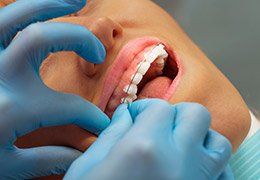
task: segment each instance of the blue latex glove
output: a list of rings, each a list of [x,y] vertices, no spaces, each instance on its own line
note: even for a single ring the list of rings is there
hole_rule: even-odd
[[[66,94],[57,92],[46,87],[39,76],[39,68],[42,62],[50,52],[54,52],[66,50],[74,51],[84,58],[90,60],[94,63],[101,63],[105,56],[105,49],[99,40],[89,31],[82,26],[63,23],[33,23],[72,13],[79,10],[85,5],[85,1],[77,0],[20,0],[0,10],[0,179],[26,179],[51,174],[57,174],[64,173],[72,162],[76,158],[81,154],[79,151],[65,147],[43,147],[27,149],[19,149],[13,145],[17,137],[21,136],[42,127],[58,126],[68,124],[74,124],[79,126],[94,133],[100,132],[108,126],[109,120],[107,116],[95,106],[89,102],[75,95]],[[23,30],[16,38],[14,38],[18,31]]]
[[[88,179],[111,180],[141,180],[145,179],[154,180],[162,179],[165,180],[180,179],[185,180],[196,179],[200,180],[207,179],[217,179],[224,170],[231,155],[231,145],[226,138],[214,131],[209,129],[211,118],[209,112],[202,105],[188,103],[178,104],[173,106],[166,102],[161,100],[141,100],[128,105],[121,105],[115,112],[111,125],[103,132],[95,143],[80,157],[74,162],[65,176],[65,179]]]
[[[218,180],[235,180],[231,167],[229,165],[227,166],[226,167],[223,173],[219,176]]]

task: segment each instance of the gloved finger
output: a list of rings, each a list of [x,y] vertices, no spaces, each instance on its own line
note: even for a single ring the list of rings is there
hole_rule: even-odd
[[[134,121],[134,126],[132,131],[135,135],[140,136],[140,134],[151,133],[156,134],[158,134],[154,132],[166,133],[170,133],[171,134],[173,124],[175,116],[175,110],[172,105],[167,102],[163,100],[157,99],[143,99],[145,100],[136,101],[130,104],[129,104],[128,108]]]
[[[84,6],[86,1],[84,0],[70,1],[72,0],[29,0],[23,1],[19,0],[1,9],[0,14],[0,35],[1,33],[0,42],[0,47],[5,48],[17,33],[19,31],[23,29],[30,24],[34,22],[43,21],[57,17],[66,15],[75,12],[79,10]]]
[[[74,51],[84,58],[94,63],[101,63],[104,59],[105,55],[105,51],[104,47],[100,41],[88,30],[84,27],[79,25],[63,23],[37,23],[29,26],[10,44],[6,50],[2,52],[2,61],[4,61],[5,67],[1,67],[1,69],[5,74],[13,74],[13,72],[23,72],[24,75],[29,70],[34,69],[38,74],[40,65],[50,52],[65,51]],[[12,72],[8,73],[8,70]]]
[[[233,175],[231,167],[228,165],[227,165],[223,173],[221,174],[217,180],[235,180],[234,176]]]
[[[81,173],[85,173],[90,169],[92,168],[100,162],[105,158],[112,148],[128,131],[132,126],[133,122],[129,112],[127,108],[127,105],[122,105],[118,107],[113,116],[112,121],[109,127],[101,133],[99,137],[95,143],[82,155],[74,162],[73,163],[69,170],[69,171],[66,175],[66,179],[71,179],[75,178],[75,175],[81,176]]]
[[[52,146],[46,147],[41,147],[25,149],[20,149],[16,148],[10,151],[0,152],[5,154],[5,159],[4,166],[1,162],[2,165],[0,169],[1,179],[30,179],[38,177],[45,176],[53,174],[65,174],[65,173],[73,161],[81,155],[82,153],[74,149],[66,147]],[[10,174],[10,168],[13,171]]]
[[[97,134],[101,132],[109,125],[110,121],[106,114],[93,104],[89,102],[77,95],[60,93],[55,91],[49,90],[50,92],[45,94],[45,96],[37,100],[37,102],[41,102],[40,104],[38,103],[28,106],[34,108],[33,114],[29,109],[24,109],[25,113],[24,117],[21,116],[19,120],[17,119],[13,119],[12,121],[8,122],[10,127],[16,127],[14,128],[10,128],[14,131],[5,130],[4,134],[9,134],[8,138],[4,138],[6,142],[4,143],[6,144],[9,142],[15,142],[16,138],[26,134],[35,130],[42,127],[60,126],[61,125],[74,124],[91,132]],[[25,114],[29,111],[30,114]],[[19,124],[15,123],[19,121]]]
[[[190,145],[198,144],[198,143],[202,145],[203,143],[207,133],[210,126],[211,119],[210,114],[207,109],[203,106],[199,104],[193,103],[180,103],[175,106],[176,110],[177,113],[175,122],[175,126],[173,129],[174,139],[175,139],[189,146]]]
[[[216,168],[212,167],[214,172],[222,172],[225,166],[229,160],[231,156],[232,152],[232,148],[231,144],[227,138],[217,132],[210,129],[208,132],[204,142],[204,146],[206,150],[213,160],[213,165]]]

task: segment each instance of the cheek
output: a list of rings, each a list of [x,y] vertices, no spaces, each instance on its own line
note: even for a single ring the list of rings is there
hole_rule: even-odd
[[[91,18],[87,16],[74,16],[72,15],[71,17],[67,16],[53,19],[48,21],[49,22],[55,22],[66,23],[79,25],[87,27],[89,29],[92,23],[93,24],[95,22],[96,18]]]
[[[79,151],[83,152],[96,140],[96,136],[74,125],[68,125],[64,126],[55,127],[47,128],[43,128],[31,133],[19,138],[16,142],[16,145],[21,148],[25,148],[43,146],[48,146],[52,145],[59,146],[65,146],[72,147],[79,150]]]
[[[92,88],[93,90],[93,84],[88,77],[87,79],[86,76],[80,64],[79,56],[72,52],[60,52],[58,53],[53,54],[46,59],[42,65],[40,71],[40,75],[44,83],[50,88],[57,91],[66,93],[70,93],[78,95],[88,100],[91,100],[92,94],[88,91]]]

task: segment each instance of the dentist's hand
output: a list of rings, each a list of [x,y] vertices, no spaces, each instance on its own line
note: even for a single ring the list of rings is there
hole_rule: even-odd
[[[224,170],[231,155],[231,145],[226,138],[214,131],[209,129],[211,119],[208,111],[202,105],[188,103],[184,103],[173,106],[164,101],[158,100],[141,100],[128,105],[121,105],[115,112],[111,125],[103,132],[95,143],[80,157],[74,162],[66,174],[65,179],[74,179],[127,180],[144,180],[142,179],[156,180],[160,179],[165,180],[180,179],[184,180],[195,179],[201,180],[206,179],[216,179],[220,176],[224,178],[221,174]]]
[[[39,76],[39,68],[43,60],[47,57],[50,52],[65,51],[74,51],[84,58],[90,60],[94,63],[101,63],[105,56],[105,49],[99,40],[89,31],[82,26],[63,23],[34,23],[39,21],[43,21],[75,12],[82,8],[85,4],[85,0],[20,0],[1,9],[0,10],[0,175],[1,179],[25,179],[52,174],[57,174],[64,173],[74,159],[78,157],[81,153],[74,149],[63,147],[43,147],[27,149],[20,149],[14,146],[14,142],[18,137],[42,127],[58,126],[68,124],[74,124],[79,126],[94,133],[100,132],[108,126],[109,120],[107,116],[95,106],[89,102],[77,96],[73,95],[56,92],[46,87]],[[23,31],[16,37],[18,31]]]

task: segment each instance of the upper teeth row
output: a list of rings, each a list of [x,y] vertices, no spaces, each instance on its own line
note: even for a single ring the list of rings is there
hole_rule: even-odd
[[[161,44],[160,44],[156,46],[152,49],[152,50],[144,55],[144,60],[139,63],[137,67],[137,71],[136,73],[132,75],[130,84],[124,87],[123,91],[127,93],[129,95],[128,96],[121,99],[121,103],[130,103],[137,99],[137,95],[136,95],[138,90],[137,86],[141,81],[142,80],[144,75],[146,74],[150,67],[152,63],[156,60],[156,67],[158,67],[158,71],[162,71],[164,67],[165,63],[165,59],[168,57],[168,53],[164,50],[165,46]]]

